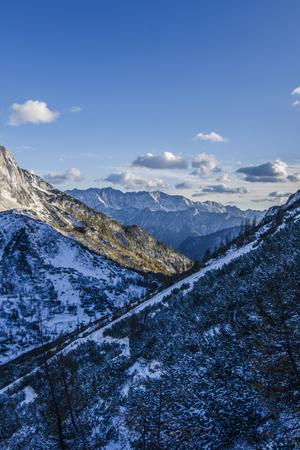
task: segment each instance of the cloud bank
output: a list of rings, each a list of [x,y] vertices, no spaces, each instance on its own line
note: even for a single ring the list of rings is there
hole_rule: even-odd
[[[193,183],[187,182],[179,182],[181,183],[177,183],[174,187],[176,188],[174,189],[182,190],[186,190],[193,189],[195,187]]]
[[[249,192],[247,188],[241,187],[230,187],[226,186],[223,184],[220,184],[216,185],[210,185],[202,188],[200,192],[197,192],[191,195],[194,197],[202,196],[208,194],[238,194],[240,195],[245,194]]]

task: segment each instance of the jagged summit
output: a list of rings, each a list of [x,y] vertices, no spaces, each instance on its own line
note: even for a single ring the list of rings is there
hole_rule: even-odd
[[[11,163],[15,163],[15,161],[10,151],[5,148],[4,146],[0,145],[0,169],[2,172],[2,168],[6,166],[9,162]]]
[[[125,192],[109,187],[103,188],[89,188],[85,190],[75,189],[67,191],[66,192],[78,199],[87,200],[94,205],[94,208],[99,208],[104,207],[119,210],[123,208],[134,208],[142,210],[147,209],[151,211],[163,211],[167,212],[184,211],[191,208],[195,208],[199,211],[208,212],[226,212],[227,207],[218,202],[208,201],[203,202],[193,201],[181,195],[172,195],[159,191],[137,191]]]
[[[166,274],[172,274],[186,270],[191,266],[191,262],[185,257],[161,244],[154,238],[138,226],[126,227],[100,213],[93,210],[79,201],[51,186],[40,177],[20,168],[10,152],[1,146],[0,155],[0,211],[18,209],[36,219],[41,220],[66,235],[75,239],[91,250],[118,263],[136,270],[158,272]]]
[[[3,165],[5,165],[9,162],[15,165],[15,166],[17,165],[15,160],[12,154],[5,146],[1,145],[0,146],[0,170],[1,170]]]
[[[192,201],[180,195],[175,195],[171,196],[165,193],[158,191],[150,191],[125,192],[109,187],[105,188],[91,188],[84,190],[74,189],[66,192],[78,199],[83,198],[88,198],[89,202],[93,203],[94,207],[96,208],[99,202],[99,207],[108,208],[118,210],[129,207],[139,209],[148,209],[152,211],[172,211],[185,210],[193,205]]]
[[[0,146],[0,210],[3,211],[13,209],[29,209],[34,210],[42,207],[41,203],[42,199],[40,193],[47,191],[48,197],[57,190],[37,176],[24,169],[19,168],[19,167],[11,152],[3,146]]]
[[[167,212],[184,211],[193,208],[199,212],[226,213],[234,211],[240,214],[250,214],[259,213],[259,211],[253,210],[249,210],[243,211],[235,206],[229,205],[224,205],[218,202],[208,200],[203,202],[191,200],[181,195],[168,194],[161,191],[135,191],[125,192],[109,187],[103,188],[90,188],[82,190],[78,189],[67,190],[66,192],[74,197],[86,202],[93,203],[94,207],[99,209],[104,207],[118,210],[126,207],[140,209],[148,209],[152,211],[163,211]]]

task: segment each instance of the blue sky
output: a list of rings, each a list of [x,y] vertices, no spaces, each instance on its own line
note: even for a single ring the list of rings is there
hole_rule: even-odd
[[[300,84],[299,44],[300,40],[300,4],[298,0],[248,1],[229,0],[191,1],[53,1],[49,2],[12,0],[1,4],[0,55],[1,59],[0,128],[1,143],[12,150],[20,165],[42,175],[62,189],[73,187],[110,186],[123,189],[161,188],[167,192],[187,195],[201,201],[209,199],[245,207],[262,208],[283,200],[283,195],[300,188],[300,125],[300,92],[290,95]]]

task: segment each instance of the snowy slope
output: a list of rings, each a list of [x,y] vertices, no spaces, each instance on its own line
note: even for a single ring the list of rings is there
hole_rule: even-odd
[[[256,232],[248,237],[244,244],[231,244],[226,253],[220,257],[209,260],[204,268],[193,274],[183,278],[179,281],[133,308],[113,321],[108,320],[108,324],[100,328],[96,325],[93,325],[81,334],[79,333],[77,339],[64,350],[65,353],[88,341],[102,339],[104,332],[123,320],[138,314],[146,308],[160,303],[174,292],[180,290],[183,295],[185,295],[192,290],[195,283],[209,273],[217,270],[257,248],[263,240],[266,235],[276,233],[285,227],[285,220],[289,220],[299,221],[300,213],[300,201],[298,193],[289,199],[286,205],[279,208],[282,214],[279,225],[276,218],[274,219],[273,215],[267,214]],[[60,261],[60,266],[66,265],[65,258],[69,261],[67,265],[73,268],[77,266],[74,259],[67,256],[70,251],[64,250],[64,258],[53,256],[51,261],[54,266]],[[85,272],[89,270],[85,263],[85,267],[81,270]],[[60,296],[66,291],[62,289],[58,291]],[[58,284],[61,287],[61,278]],[[291,201],[292,198],[297,200]]]
[[[74,330],[82,324],[111,313],[116,309],[144,295],[154,279],[122,267],[103,257],[91,252],[73,240],[60,234],[48,225],[30,218],[19,212],[0,213],[0,358],[0,363],[40,344],[38,330],[42,323],[44,341],[55,339],[58,335]]]
[[[241,246],[232,245],[225,254],[217,258],[209,260],[205,267],[189,276],[183,278],[177,282],[141,303],[116,319],[111,321],[108,318],[108,322],[105,326],[92,325],[82,333],[78,333],[78,337],[62,351],[65,353],[72,351],[84,343],[91,341],[96,341],[97,343],[106,342],[107,338],[102,335],[118,323],[131,317],[137,315],[147,308],[161,303],[178,291],[180,291],[183,296],[192,291],[195,284],[209,273],[218,270],[245,255],[258,247],[262,236],[266,234],[273,224],[269,223],[261,226],[257,232],[251,237],[249,242]],[[295,217],[300,213],[297,209],[294,212]],[[292,216],[289,213],[289,218]],[[124,344],[121,341],[121,346]],[[8,386],[5,390],[9,388]]]
[[[274,221],[267,219],[258,229],[254,234],[249,236],[246,243],[240,246],[236,246],[236,244],[231,245],[225,254],[219,257],[209,260],[205,267],[189,276],[185,277],[179,281],[138,305],[119,317],[98,330],[94,331],[94,326],[91,327],[91,333],[88,329],[71,344],[64,349],[64,352],[68,352],[84,342],[91,340],[101,341],[104,332],[108,330],[118,323],[130,317],[138,314],[149,306],[153,306],[162,302],[173,293],[179,289],[183,296],[192,291],[194,284],[211,272],[216,271],[254,250],[258,249],[264,238],[269,234],[275,234],[284,229],[286,221],[293,221],[297,223],[300,221],[300,199],[300,195],[296,195],[296,201],[290,202],[290,199],[287,203],[290,209],[286,211],[282,218],[282,223],[274,229]],[[287,209],[285,204],[281,209],[284,211]]]
[[[195,273],[189,276],[184,278],[171,286],[155,295],[129,311],[98,330],[92,331],[89,335],[89,330],[85,331],[83,335],[78,337],[78,339],[64,349],[64,352],[68,352],[85,342],[92,340],[99,342],[107,338],[103,338],[103,333],[111,328],[118,323],[140,313],[142,311],[150,306],[154,306],[164,301],[169,296],[179,289],[184,296],[193,289],[195,283],[205,276],[209,272],[221,269],[224,266],[252,251],[257,245],[257,241],[255,240],[240,248],[232,248],[223,256],[219,258],[210,260],[206,267]]]
[[[219,269],[251,251],[257,244],[257,240],[254,240],[240,248],[230,248],[226,254],[219,258],[210,260],[204,268],[193,274],[184,278],[166,289],[162,290],[157,294],[142,302],[137,306],[131,309],[126,313],[114,320],[108,320],[108,324],[100,327],[100,328],[96,325],[91,324],[91,327],[82,332],[79,332],[75,340],[64,348],[63,353],[65,354],[75,349],[79,346],[90,341],[94,341],[98,343],[108,342],[109,338],[103,336],[105,332],[109,330],[118,323],[140,313],[147,308],[154,306],[162,302],[178,290],[184,295],[188,294],[193,288],[194,284],[202,278],[208,273]],[[0,390],[0,394],[16,386],[23,381],[23,378]],[[120,343],[121,347],[127,346],[126,342],[121,340]],[[16,356],[17,352],[13,349],[10,354],[12,356]],[[57,320],[61,322],[62,318],[59,314]],[[38,372],[36,368],[33,372],[34,373]],[[259,238],[259,232],[256,237]],[[73,325],[77,325],[75,321]]]

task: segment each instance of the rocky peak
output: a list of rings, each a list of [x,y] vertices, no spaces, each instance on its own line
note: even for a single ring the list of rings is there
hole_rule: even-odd
[[[20,175],[17,164],[10,151],[7,150],[4,146],[0,146],[0,173],[1,187],[3,187],[2,184],[3,181],[10,182],[10,183],[20,177]]]

